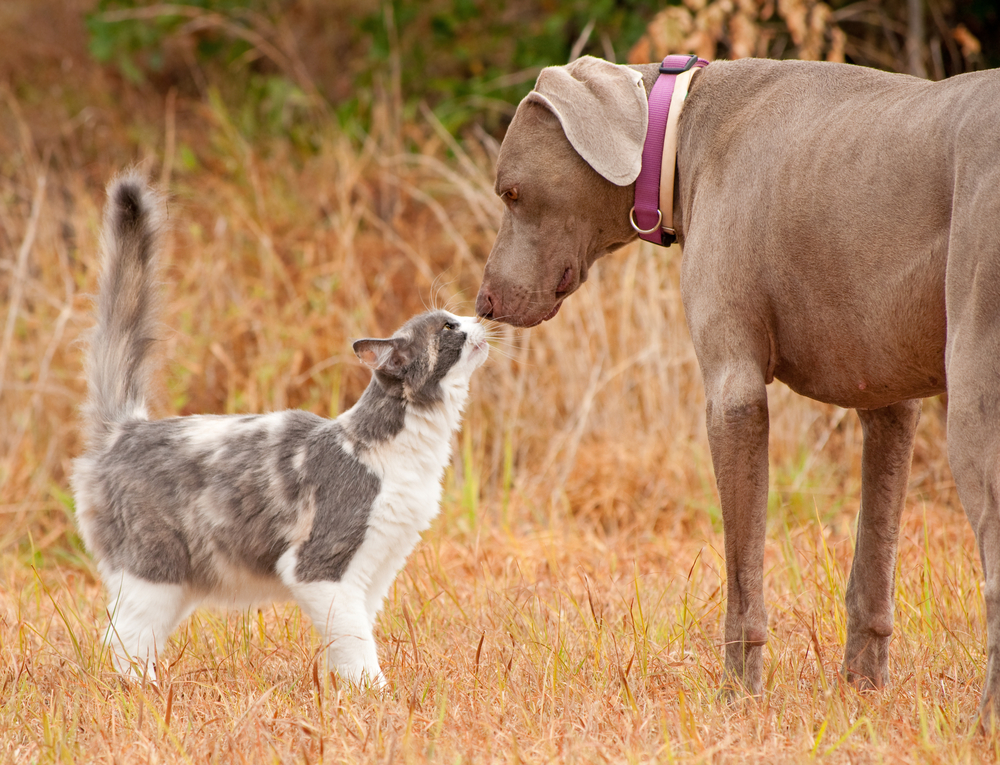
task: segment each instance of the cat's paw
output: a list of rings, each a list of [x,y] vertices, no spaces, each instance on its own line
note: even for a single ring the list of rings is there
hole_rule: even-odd
[[[377,665],[373,668],[362,665],[355,665],[345,666],[337,666],[337,674],[343,679],[353,686],[363,690],[381,691],[387,687],[388,683],[383,673]]]
[[[156,687],[159,685],[155,664],[151,662],[140,662],[136,660],[123,657],[116,653],[112,653],[112,663],[122,682],[128,685],[144,685]]]

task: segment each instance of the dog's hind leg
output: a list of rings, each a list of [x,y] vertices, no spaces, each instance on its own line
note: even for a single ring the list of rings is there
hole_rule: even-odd
[[[873,410],[858,410],[864,433],[862,464],[862,501],[858,521],[855,555],[846,594],[847,618],[847,640],[843,670],[846,679],[862,689],[881,688],[888,679],[888,648],[893,629],[895,574],[900,518],[906,495],[914,437],[920,411],[920,400],[910,400]]]
[[[980,709],[984,726],[989,727],[991,716],[1000,724],[1000,501],[1000,401],[998,355],[1000,346],[984,357],[982,362],[989,365],[993,383],[989,389],[980,388],[971,390],[964,385],[949,386],[948,421],[949,459],[961,501],[976,535],[985,581],[984,591],[987,627],[987,667]],[[949,365],[949,376],[953,374],[954,365]]]
[[[968,162],[980,175],[964,173],[955,184],[961,191],[953,213],[946,284],[947,327],[946,368],[948,384],[948,417],[947,436],[949,460],[961,501],[976,536],[983,569],[987,635],[987,667],[980,707],[983,728],[1000,727],[1000,319],[1000,194],[1000,165],[992,156],[977,165]]]
[[[951,344],[949,357],[948,443],[949,459],[961,501],[976,535],[983,570],[987,628],[987,667],[980,709],[984,727],[1000,723],[1000,332],[994,342],[966,341],[958,330],[959,340]]]

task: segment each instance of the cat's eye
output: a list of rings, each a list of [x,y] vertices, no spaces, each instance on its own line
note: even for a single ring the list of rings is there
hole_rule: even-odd
[[[460,326],[456,323],[451,321],[445,321],[443,328],[445,330],[455,330]]]

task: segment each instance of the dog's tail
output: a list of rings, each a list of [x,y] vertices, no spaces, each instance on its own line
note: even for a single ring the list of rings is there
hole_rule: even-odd
[[[101,238],[102,256],[96,311],[97,322],[92,334],[87,358],[88,398],[84,413],[88,449],[100,449],[105,445],[118,424],[131,420],[148,419],[146,404],[146,388],[151,365],[149,355],[155,321],[158,241],[163,219],[163,200],[148,185],[143,177],[134,172],[115,178],[109,185]]]

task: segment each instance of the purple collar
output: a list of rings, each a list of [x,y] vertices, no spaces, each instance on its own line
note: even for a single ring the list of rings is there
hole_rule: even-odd
[[[629,220],[642,239],[658,245],[669,246],[677,240],[672,223],[673,169],[676,162],[676,138],[671,139],[673,157],[664,157],[665,134],[677,77],[693,68],[707,66],[708,62],[693,55],[668,55],[659,66],[660,74],[648,97],[649,114],[647,132],[642,154],[642,167],[635,185],[635,203]],[[669,189],[663,189],[665,202],[669,199],[669,207],[665,219],[661,204],[661,166],[669,162]],[[675,126],[681,104],[677,103],[677,113],[672,121]]]

